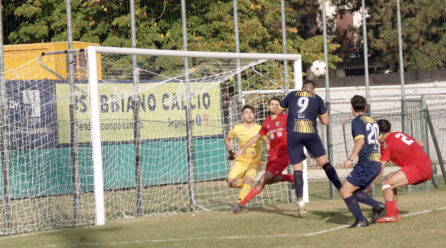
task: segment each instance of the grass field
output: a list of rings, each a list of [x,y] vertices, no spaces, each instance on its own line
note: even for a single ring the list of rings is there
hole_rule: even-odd
[[[407,194],[403,188],[400,193],[399,205],[402,218],[397,224],[375,224],[365,228],[347,229],[347,225],[353,223],[353,217],[339,197],[335,200],[314,199],[307,205],[308,215],[304,218],[297,217],[295,204],[285,204],[262,208],[252,207],[240,214],[233,214],[228,211],[216,211],[200,212],[109,221],[103,226],[88,226],[52,231],[13,235],[0,237],[0,247],[14,248],[21,247],[186,247],[327,247],[444,247],[446,235],[446,186],[440,181],[440,187],[436,189],[432,187],[428,193]],[[364,205],[363,209],[366,216],[370,217],[371,213],[370,207]],[[383,201],[382,195],[378,194],[376,198]]]

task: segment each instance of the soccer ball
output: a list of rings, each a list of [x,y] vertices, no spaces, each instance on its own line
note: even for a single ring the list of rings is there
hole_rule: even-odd
[[[324,61],[321,60],[317,60],[313,62],[310,69],[313,74],[318,77],[324,75],[326,73],[327,67]]]

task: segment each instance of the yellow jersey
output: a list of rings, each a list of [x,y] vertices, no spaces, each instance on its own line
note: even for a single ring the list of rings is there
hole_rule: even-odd
[[[237,137],[240,148],[244,146],[252,137],[259,133],[261,126],[255,123],[249,128],[246,127],[244,123],[240,123],[233,128],[228,135],[233,139]],[[247,164],[259,164],[260,166],[261,160],[261,155],[262,151],[261,138],[256,143],[246,148],[240,156],[236,158],[236,160]]]

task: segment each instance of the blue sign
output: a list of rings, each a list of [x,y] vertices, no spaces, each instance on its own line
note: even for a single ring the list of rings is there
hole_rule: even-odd
[[[57,127],[55,111],[55,82],[47,80],[11,80],[6,82],[6,88],[9,122],[9,141],[10,149],[32,149],[37,147],[42,148],[55,147],[57,143],[56,134],[57,136]]]

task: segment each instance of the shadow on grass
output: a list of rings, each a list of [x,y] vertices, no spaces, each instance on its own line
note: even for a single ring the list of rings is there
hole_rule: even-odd
[[[327,223],[342,224],[347,224],[351,222],[353,223],[354,222],[354,218],[350,211],[347,209],[344,210],[326,211],[309,211],[309,213],[314,215],[319,216],[320,219]]]
[[[63,231],[51,233],[49,236],[55,236],[49,239],[58,242],[55,244],[49,244],[47,245],[58,247],[82,247],[100,244],[113,241],[115,240],[111,237],[112,235],[120,232],[122,228],[117,226],[109,226],[111,227],[103,226],[92,226],[84,228],[68,228],[63,230]]]
[[[347,224],[354,222],[354,218],[350,211],[346,208],[347,209],[337,209],[330,211],[324,211],[307,209],[307,218],[312,218],[311,215],[315,216],[321,220],[327,223],[340,224]],[[280,215],[293,218],[302,218],[298,215],[297,210],[288,209],[284,209],[278,208],[273,206],[273,207],[264,208],[260,207],[251,207],[246,211],[252,212],[256,212],[274,214]],[[372,214],[371,210],[369,211],[364,211],[365,217],[369,219]]]
[[[298,212],[290,209],[287,209],[279,208],[275,206],[269,206],[268,208],[258,207],[250,207],[243,211],[255,212],[264,213],[281,215],[283,216],[295,218],[300,218],[297,213]]]

